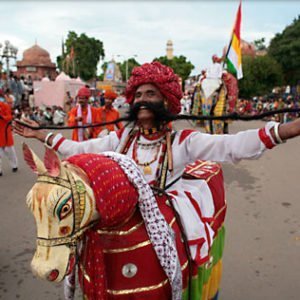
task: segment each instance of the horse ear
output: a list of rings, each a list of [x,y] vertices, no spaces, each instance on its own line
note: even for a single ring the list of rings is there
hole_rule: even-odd
[[[38,174],[42,174],[46,172],[46,169],[43,163],[38,157],[30,148],[27,144],[23,143],[23,155],[24,159],[27,163],[29,167],[33,170],[34,173]]]
[[[46,168],[49,175],[53,177],[58,177],[61,173],[61,164],[60,160],[58,156],[54,150],[47,147],[45,147],[46,149],[44,159],[44,164]]]

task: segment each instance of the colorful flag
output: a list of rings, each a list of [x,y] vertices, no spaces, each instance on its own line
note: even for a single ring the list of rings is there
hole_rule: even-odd
[[[227,52],[225,62],[226,60],[227,67],[227,71],[231,73],[237,77],[237,79],[241,79],[243,77],[242,68],[241,42],[241,38],[240,34],[241,28],[241,2],[240,2],[232,34],[230,43]]]

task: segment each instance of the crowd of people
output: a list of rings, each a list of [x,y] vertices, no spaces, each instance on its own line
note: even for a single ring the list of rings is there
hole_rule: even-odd
[[[27,79],[23,76],[19,77],[12,72],[8,75],[4,72],[0,74],[0,88],[3,92],[6,100],[10,106],[20,110],[25,106],[34,107],[33,96],[33,81],[30,75]]]
[[[237,112],[242,115],[255,115],[264,113],[270,111],[279,110],[287,108],[292,109],[296,109],[300,107],[300,99],[299,95],[295,95],[288,94],[290,95],[284,95],[259,97],[255,97],[249,100],[247,99],[239,99],[237,106]],[[299,113],[295,112],[283,113],[268,117],[263,118],[267,121],[269,120],[273,120],[277,121],[281,123],[286,123],[291,121],[299,117]]]
[[[85,125],[93,123],[100,123],[113,121],[121,117],[118,111],[113,105],[114,100],[118,97],[118,94],[110,90],[100,94],[99,98],[93,97],[91,91],[88,86],[82,87],[74,99],[67,92],[67,104],[65,110],[60,106],[55,105],[42,107],[35,106],[33,90],[23,78],[20,81],[17,77],[11,76],[10,79],[5,81],[1,80],[0,95],[0,176],[2,176],[2,157],[6,156],[10,163],[13,172],[18,171],[18,162],[15,149],[11,123],[14,119],[25,120],[29,120],[35,124],[41,126],[50,126],[48,125],[62,126],[66,125],[71,126]],[[117,123],[116,125],[112,124],[86,129],[77,128],[73,130],[72,140],[81,141],[106,135],[111,131],[124,127],[122,123]],[[11,89],[16,84],[20,89]]]

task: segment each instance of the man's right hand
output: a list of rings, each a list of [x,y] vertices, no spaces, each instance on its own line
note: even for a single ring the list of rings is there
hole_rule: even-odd
[[[27,124],[33,127],[39,127],[39,124],[36,122],[32,120],[25,118],[24,118],[21,120],[15,119],[15,121],[13,123],[14,132],[26,138],[36,138],[42,141],[44,141],[46,134],[44,131],[40,130],[34,130],[30,128],[25,126],[24,124]]]

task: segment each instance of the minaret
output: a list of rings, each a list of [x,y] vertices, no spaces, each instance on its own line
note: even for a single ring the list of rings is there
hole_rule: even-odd
[[[174,56],[173,53],[173,42],[170,40],[167,41],[166,55],[168,60],[172,60]]]
[[[65,49],[64,49],[65,47],[64,43],[64,39],[62,36],[62,46],[61,44],[62,50],[62,55],[61,53],[62,57],[62,59],[65,55]]]

